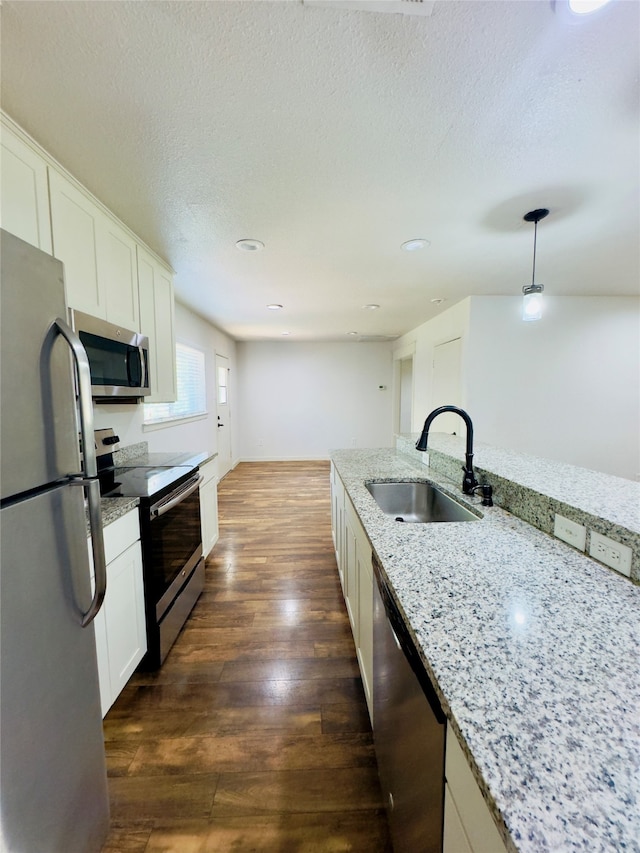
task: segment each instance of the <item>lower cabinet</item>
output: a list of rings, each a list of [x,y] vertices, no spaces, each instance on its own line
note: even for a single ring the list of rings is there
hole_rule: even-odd
[[[499,833],[488,806],[484,799],[454,732],[448,726],[446,739],[444,832],[443,853],[506,853],[506,847]]]
[[[331,496],[332,518],[332,532],[337,565],[341,584],[344,592],[345,583],[344,580],[344,561],[343,557],[344,549],[344,519],[345,489],[333,463],[331,465]]]
[[[102,713],[103,717],[119,695],[145,654],[147,646],[146,640],[142,561],[139,534],[138,511],[134,510],[104,529],[105,551],[107,559],[107,590],[103,605],[93,623],[95,634]]]
[[[200,502],[203,556],[206,558],[213,548],[219,537],[217,498],[217,462],[213,460],[200,467],[200,472],[203,478],[200,488]]]
[[[332,469],[332,514],[334,525],[334,541],[336,545],[336,557],[345,600],[353,635],[370,718],[373,719],[373,592],[372,549],[358,516],[345,492],[343,484],[336,472]]]

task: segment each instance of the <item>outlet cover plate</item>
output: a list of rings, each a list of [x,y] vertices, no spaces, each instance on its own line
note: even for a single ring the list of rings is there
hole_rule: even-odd
[[[581,551],[585,551],[586,545],[586,527],[570,520],[561,515],[556,513],[554,527],[554,535],[558,538]]]
[[[627,577],[630,577],[631,573],[632,549],[629,547],[607,537],[592,530],[590,533],[590,539],[589,554],[596,559]]]

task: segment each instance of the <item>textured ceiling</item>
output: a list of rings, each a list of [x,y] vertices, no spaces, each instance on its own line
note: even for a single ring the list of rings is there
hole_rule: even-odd
[[[360,11],[357,4],[219,0],[215,2],[65,2],[3,2],[1,8],[2,107],[175,269],[178,297],[238,339],[277,337],[289,330],[293,339],[345,339],[348,332],[385,336],[405,332],[469,294],[516,294],[531,278],[533,227],[521,220],[527,210],[544,206],[552,213],[539,227],[536,278],[550,294],[613,295],[639,292],[639,4],[633,0],[616,0],[592,17],[571,16],[563,0],[439,0],[425,5],[425,16]],[[426,237],[432,245],[420,252],[401,252],[400,243],[413,237]],[[264,241],[262,252],[241,253],[234,244],[243,237]],[[265,310],[273,302],[285,305],[279,313]],[[363,310],[366,303],[380,303],[379,311]]]

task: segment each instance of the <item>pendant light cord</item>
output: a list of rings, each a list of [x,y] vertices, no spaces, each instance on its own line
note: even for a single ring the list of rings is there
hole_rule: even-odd
[[[535,285],[535,270],[536,254],[537,232],[537,228],[538,220],[536,219],[534,223],[534,241],[533,258],[532,281],[532,286]]]

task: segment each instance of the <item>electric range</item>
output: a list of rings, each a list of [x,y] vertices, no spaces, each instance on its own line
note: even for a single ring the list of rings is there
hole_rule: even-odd
[[[204,561],[202,555],[199,486],[202,479],[198,465],[206,459],[206,454],[172,453],[150,453],[123,463],[114,464],[114,452],[119,449],[119,438],[109,429],[95,432],[101,493],[103,497],[138,497],[142,555],[147,643],[149,648],[139,668],[156,669],[161,666],[204,587]]]

